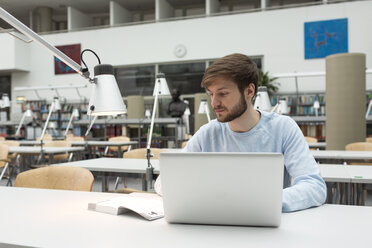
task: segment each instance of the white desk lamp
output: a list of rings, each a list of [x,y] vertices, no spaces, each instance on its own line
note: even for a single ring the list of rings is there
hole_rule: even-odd
[[[24,113],[21,119],[15,134],[15,136],[19,136],[20,134],[20,130],[26,117],[28,117],[29,118],[33,116],[33,112],[28,108]]]
[[[85,51],[91,51],[97,58],[99,63],[100,64],[94,67],[94,78],[90,78],[88,68],[83,68],[73,60],[38,35],[2,8],[0,6],[0,17],[24,35],[34,41],[38,43],[59,59],[93,84],[91,97],[89,103],[89,107],[88,114],[94,116],[118,114],[122,114],[125,113],[125,108],[114,74],[114,70],[113,65],[101,64],[97,55],[91,49],[85,49],[81,54],[81,58]],[[85,63],[82,58],[83,64],[87,67]]]
[[[190,132],[189,117],[191,114],[191,112],[189,106],[189,101],[185,100],[184,101],[184,102],[187,106],[183,114],[182,118],[184,123],[185,123],[186,129],[186,133],[189,134]]]
[[[146,170],[146,180],[152,189],[153,171],[154,169],[151,164],[150,159],[152,157],[151,150],[151,145],[153,129],[155,116],[156,114],[156,110],[158,102],[158,97],[161,96],[170,95],[170,93],[165,77],[166,76],[162,73],[158,73],[156,77],[156,79],[154,87],[153,96],[155,96],[151,120],[150,129],[147,139],[147,150],[146,157],[148,162],[148,166]]]
[[[145,112],[145,117],[148,119],[152,118],[151,117],[151,113],[150,109],[146,109]]]
[[[71,114],[71,116],[68,124],[65,131],[64,135],[66,138],[66,134],[67,135],[72,122],[73,118],[75,118],[79,117],[79,110],[76,108],[74,108]]]
[[[41,136],[40,135],[40,140],[41,144],[43,144],[43,140],[46,130],[48,126],[48,125],[52,112],[54,112],[61,109],[61,105],[60,105],[58,97],[54,97],[54,98],[51,104],[47,118],[47,119],[44,125]]]
[[[285,98],[280,98],[278,102],[271,111],[272,112],[274,112],[278,114],[288,114],[289,112],[289,110],[287,102]]]
[[[365,117],[367,118],[369,115],[372,105],[372,100],[370,100],[369,103],[366,113]]]
[[[273,109],[272,108],[269,97],[268,95],[266,86],[260,86],[257,91],[256,98],[254,104],[254,109],[262,110],[265,111],[269,112]]]
[[[84,136],[86,137],[89,133],[98,116],[94,116],[90,123],[86,132]]]
[[[201,99],[198,111],[198,114],[206,114],[208,121],[209,123],[210,121],[210,113],[208,105],[208,103],[207,99]]]
[[[320,108],[320,104],[318,99],[316,99],[313,104],[313,107],[315,111],[315,116],[318,116],[318,111]]]

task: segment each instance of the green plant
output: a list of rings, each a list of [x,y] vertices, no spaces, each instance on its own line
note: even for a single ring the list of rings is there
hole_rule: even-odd
[[[279,78],[269,76],[269,72],[265,72],[265,73],[261,70],[259,70],[259,75],[258,86],[266,86],[269,96],[271,96],[278,91],[279,88],[278,87],[280,84],[278,82],[274,82]]]

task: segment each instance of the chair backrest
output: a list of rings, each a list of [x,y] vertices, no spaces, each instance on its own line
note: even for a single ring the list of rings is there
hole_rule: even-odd
[[[43,141],[52,141],[53,139],[51,134],[45,134],[43,138]],[[39,137],[35,139],[37,140],[35,141],[40,141],[40,137]]]
[[[372,151],[372,143],[368,142],[354,142],[356,143],[351,143],[346,145],[345,148],[345,150],[350,151]]]
[[[75,136],[71,133],[67,133],[69,134],[66,134],[66,139],[72,137],[73,137]]]
[[[372,144],[372,137],[367,137],[366,140],[366,142],[371,142]]]
[[[181,148],[184,148],[186,146],[188,141],[183,141],[181,145]]]
[[[110,141],[114,141],[112,142],[119,141],[130,141],[130,138],[125,136],[115,136],[117,137],[112,137],[107,140]],[[109,146],[109,149],[113,151],[117,151],[118,149],[118,147],[116,146]],[[123,151],[127,150],[129,146],[121,146],[121,150]]]
[[[72,136],[70,137],[66,137],[66,141],[84,141],[84,137],[76,136]]]
[[[7,159],[8,155],[9,148],[6,144],[0,143],[0,160],[4,160]],[[0,168],[4,167],[6,164],[6,162],[4,161],[0,161]]]
[[[0,137],[0,141],[6,140],[5,139],[5,137],[1,136]]]
[[[43,167],[26,171],[21,173],[17,175],[15,182],[15,187],[37,188],[50,189],[70,190],[85,191],[91,191],[94,182],[94,178],[91,172],[85,168],[68,166],[51,166],[49,167]]]
[[[44,144],[44,147],[71,147],[71,143],[67,141],[63,140],[58,140],[60,141],[51,141],[47,143]]]
[[[4,144],[8,146],[16,146],[16,147],[20,146],[20,143],[18,141],[12,140],[3,140],[5,141],[0,141],[0,143]]]
[[[142,159],[146,159],[146,155],[147,149],[145,148],[141,148],[139,149],[134,149],[124,153],[123,156],[123,158],[131,158]],[[151,152],[153,155],[152,159],[158,159],[160,153],[164,152],[168,152],[164,149],[156,148],[151,148]]]
[[[305,135],[305,139],[307,143],[317,143],[318,142],[317,138],[306,136]]]

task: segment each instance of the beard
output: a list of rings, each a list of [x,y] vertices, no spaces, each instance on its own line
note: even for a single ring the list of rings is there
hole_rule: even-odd
[[[236,104],[229,110],[225,107],[223,106],[219,106],[214,109],[222,109],[226,111],[228,115],[224,116],[219,116],[217,113],[217,120],[220,122],[229,122],[234,120],[235,119],[240,117],[247,109],[247,104],[243,96],[241,95],[238,103]]]

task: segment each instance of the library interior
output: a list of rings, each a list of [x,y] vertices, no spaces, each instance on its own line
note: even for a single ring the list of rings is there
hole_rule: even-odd
[[[94,0],[84,1],[56,0],[42,1],[0,0],[0,196],[3,200],[0,206],[0,247],[118,247],[124,244],[139,247],[224,247],[228,245],[260,247],[325,247],[368,246],[368,232],[372,215],[372,34],[369,26],[372,22],[372,0]]]

